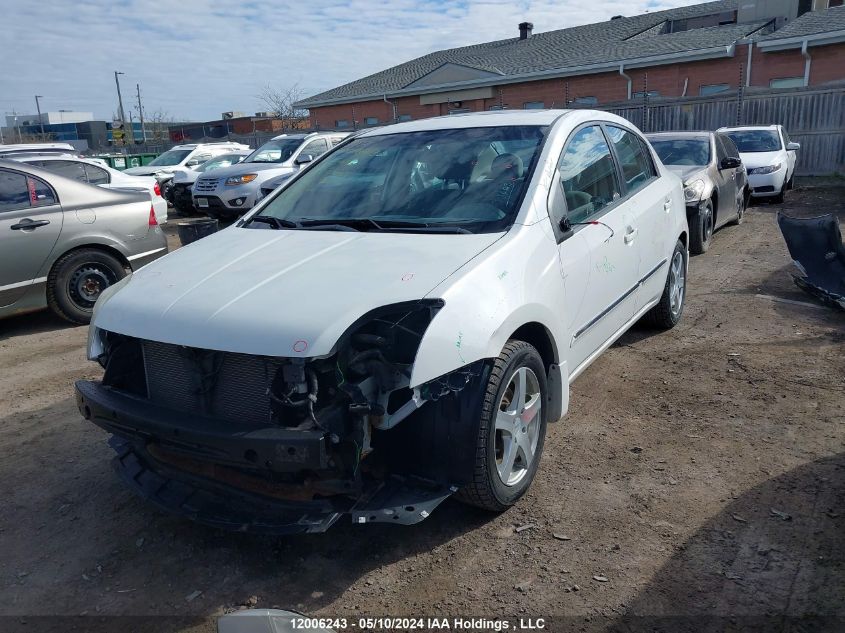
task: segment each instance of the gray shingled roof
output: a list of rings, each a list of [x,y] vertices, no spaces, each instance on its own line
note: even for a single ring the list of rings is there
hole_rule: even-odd
[[[471,67],[509,77],[604,63],[610,63],[660,55],[668,55],[727,46],[759,30],[766,22],[696,29],[670,34],[660,34],[660,25],[669,20],[676,20],[737,10],[738,0],[717,0],[717,1],[536,34],[525,40],[513,38],[435,52],[310,97],[301,101],[299,105],[306,107],[333,102],[395,93],[448,63]]]
[[[782,28],[762,39],[764,41],[769,41],[788,38],[799,37],[841,30],[845,30],[845,5],[820,11],[813,11],[806,13],[787,24]]]

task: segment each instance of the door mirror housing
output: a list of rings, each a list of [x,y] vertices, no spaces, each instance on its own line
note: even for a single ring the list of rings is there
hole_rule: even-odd
[[[310,154],[303,154],[298,156],[295,162],[298,165],[306,164],[312,162],[315,158]]]
[[[736,157],[726,157],[722,159],[720,165],[720,169],[730,169],[739,168],[742,164],[740,159]]]
[[[791,142],[787,144],[787,150],[790,151],[796,151],[800,149],[800,143],[795,142]]]
[[[571,237],[574,233],[571,223],[567,217],[563,217],[559,222],[560,234],[558,237],[558,243],[560,243]]]

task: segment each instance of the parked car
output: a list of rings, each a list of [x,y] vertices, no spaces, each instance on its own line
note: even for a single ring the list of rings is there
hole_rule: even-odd
[[[168,218],[168,208],[167,201],[163,198],[161,188],[158,182],[154,177],[132,176],[108,166],[104,161],[97,159],[91,159],[69,156],[33,156],[27,155],[13,158],[22,162],[54,172],[69,178],[110,189],[117,189],[148,192],[159,223],[165,223]]]
[[[175,171],[179,169],[193,168],[216,156],[234,151],[249,150],[249,146],[238,142],[221,142],[178,145],[156,157],[147,165],[126,169],[124,173],[135,176],[153,176],[159,181],[166,199],[170,196],[168,190]]]
[[[263,182],[256,197],[256,204],[274,191],[291,177],[296,172],[289,172],[269,179]]]
[[[0,145],[0,158],[12,158],[29,155],[38,156],[65,155],[78,156],[79,152],[74,147],[68,143],[29,143],[25,144],[14,144]]]
[[[166,237],[159,226],[149,196],[144,192],[109,190],[16,161],[0,160],[0,317],[23,313],[49,306],[58,316],[75,323],[87,323],[91,317],[95,301],[110,286],[125,278],[128,271],[134,271],[167,253]]]
[[[736,148],[730,138],[720,133],[708,132],[667,132],[646,135],[665,166],[684,181],[684,192],[690,231],[689,248],[692,253],[699,254],[706,252],[711,244],[713,231],[728,223],[741,224],[748,195],[747,175]]]
[[[169,189],[170,196],[169,201],[178,210],[185,213],[193,211],[192,189],[193,185],[200,174],[236,164],[240,162],[251,153],[251,150],[239,150],[217,156],[193,168],[185,168],[174,171],[173,177]]]
[[[762,126],[725,127],[718,130],[732,139],[746,168],[752,197],[769,197],[780,204],[784,201],[786,190],[792,188],[799,144],[790,140],[785,128],[781,125]]]
[[[320,156],[345,138],[349,133],[315,133],[306,134],[284,134],[274,138],[257,149],[240,163],[199,177],[193,188],[193,203],[195,208],[211,217],[226,219],[238,218],[255,205],[262,183],[271,178],[285,174],[291,174]]]
[[[106,368],[102,381],[76,382],[77,404],[83,416],[113,434],[119,472],[126,483],[161,507],[222,528],[270,533],[324,531],[345,513],[357,522],[417,523],[453,492],[466,502],[497,512],[512,506],[529,488],[542,453],[546,426],[568,410],[569,384],[641,316],[659,328],[671,328],[681,320],[686,293],[688,231],[682,182],[661,164],[640,132],[623,118],[605,112],[533,110],[457,115],[399,124],[366,132],[324,154],[233,226],[180,249],[108,290],[99,300],[89,336],[88,357]]]

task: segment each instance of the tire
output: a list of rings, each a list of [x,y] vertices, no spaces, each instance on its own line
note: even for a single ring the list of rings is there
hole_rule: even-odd
[[[90,322],[94,303],[104,289],[126,276],[125,266],[116,258],[103,250],[85,248],[70,252],[58,259],[49,273],[47,283],[47,302],[51,310],[61,318],[76,324],[86,324]]]
[[[701,205],[690,222],[690,252],[696,255],[706,253],[710,246],[715,223],[712,200],[708,199]]]
[[[780,204],[784,203],[785,199],[785,193],[787,188],[787,184],[785,181],[780,191],[777,195],[773,196],[772,199],[773,203]]]
[[[542,358],[533,346],[523,341],[509,340],[495,362],[485,392],[480,417],[478,422],[473,481],[459,490],[455,497],[462,502],[494,512],[502,512],[516,503],[528,489],[535,475],[542,453],[546,428],[546,413],[544,408],[548,392],[547,379]],[[515,385],[521,382],[524,386],[523,393],[531,396],[527,403],[538,402],[533,418],[525,425],[516,413],[519,409],[512,401]],[[533,451],[532,456],[526,460],[526,450]],[[511,453],[510,468],[505,460]],[[524,401],[521,408],[525,410]]]
[[[794,188],[794,172],[790,177],[787,183],[786,188],[788,190],[793,190]]]
[[[678,240],[669,263],[669,269],[665,286],[659,303],[646,313],[643,320],[649,325],[664,330],[668,330],[676,326],[682,317],[686,295],[686,282],[687,260],[684,246],[682,242]],[[680,272],[679,289],[677,276]]]

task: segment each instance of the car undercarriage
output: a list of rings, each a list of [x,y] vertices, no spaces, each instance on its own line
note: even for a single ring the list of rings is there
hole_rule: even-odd
[[[350,326],[328,358],[281,358],[195,348],[135,338],[99,329],[101,353],[97,359],[106,371],[102,381],[77,382],[77,404],[83,416],[114,435],[115,469],[134,490],[161,507],[216,527],[266,533],[321,532],[347,512],[357,524],[380,521],[407,524],[419,522],[472,476],[465,456],[472,451],[481,399],[489,372],[489,361],[478,361],[413,389],[408,385],[420,338],[443,302],[416,301],[388,306],[369,313]]]

